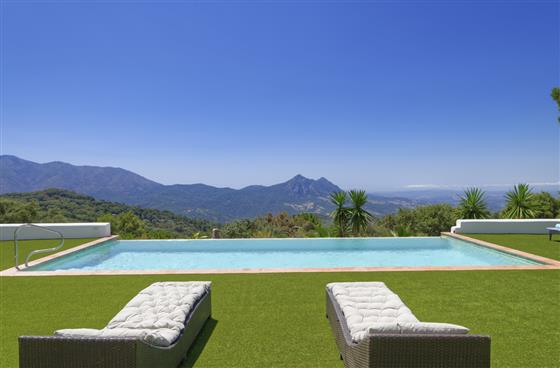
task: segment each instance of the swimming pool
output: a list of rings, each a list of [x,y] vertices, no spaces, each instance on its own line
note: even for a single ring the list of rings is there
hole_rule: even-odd
[[[542,263],[508,253],[449,237],[437,237],[395,238],[343,238],[263,239],[177,240],[113,240],[78,251],[28,268],[29,271],[52,271],[56,270],[77,271],[161,270],[217,270],[335,268],[362,267],[431,267],[454,266],[508,266],[541,265]]]

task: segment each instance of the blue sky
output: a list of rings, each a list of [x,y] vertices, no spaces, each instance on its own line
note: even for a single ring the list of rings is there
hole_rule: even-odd
[[[530,2],[402,1],[392,2],[294,1],[128,2],[8,2],[2,4],[2,153],[40,162],[58,160],[72,163],[123,167],[162,183],[204,183],[221,186],[240,187],[251,184],[274,184],[299,173],[313,178],[324,176],[344,188],[397,189],[412,185],[472,185],[559,181],[559,125],[556,120],[558,113],[549,95],[552,87],[560,84],[560,4],[552,1]]]

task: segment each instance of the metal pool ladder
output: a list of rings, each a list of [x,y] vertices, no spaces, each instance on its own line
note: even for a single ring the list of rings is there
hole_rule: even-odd
[[[25,266],[27,269],[29,260],[33,255],[43,253],[53,252],[59,250],[64,244],[64,238],[63,234],[58,231],[34,224],[30,223],[26,223],[21,225],[15,230],[14,235],[14,242],[15,264],[15,268],[20,271],[19,264],[19,255],[18,257],[19,249],[19,241],[18,236],[21,230],[25,228],[38,228],[43,230],[49,232],[56,234],[60,237],[60,242],[57,246],[50,248],[41,249],[32,251],[28,254],[25,260]]]

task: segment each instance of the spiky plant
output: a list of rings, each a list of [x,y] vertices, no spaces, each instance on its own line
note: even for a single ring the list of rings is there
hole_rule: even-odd
[[[350,211],[346,206],[347,197],[347,193],[343,191],[331,193],[330,198],[331,202],[336,206],[335,210],[331,212],[331,216],[337,228],[339,238],[340,237],[344,237],[346,233],[347,228],[350,215]]]
[[[520,219],[535,218],[535,209],[534,196],[531,189],[528,184],[518,184],[510,191],[506,193],[506,207],[504,211],[505,217],[513,219]]]
[[[373,215],[368,212],[364,207],[367,203],[367,193],[363,190],[350,190],[349,195],[352,205],[350,209],[350,222],[352,231],[355,235],[359,235],[362,231],[366,229],[368,225],[373,219]]]
[[[487,207],[485,200],[485,193],[479,188],[468,188],[464,193],[460,200],[458,208],[462,219],[484,219],[489,217],[490,213]]]

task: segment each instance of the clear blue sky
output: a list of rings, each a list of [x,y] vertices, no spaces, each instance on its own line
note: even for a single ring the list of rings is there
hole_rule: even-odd
[[[72,163],[123,167],[164,183],[204,183],[221,186],[241,187],[250,184],[274,184],[299,173],[314,178],[324,176],[345,188],[394,189],[414,184],[461,185],[559,181],[559,134],[558,113],[550,96],[551,87],[560,84],[560,4],[554,1],[494,1],[490,2],[444,1],[413,2],[275,1],[148,2],[4,1],[2,8],[2,152],[41,162],[58,160]]]

